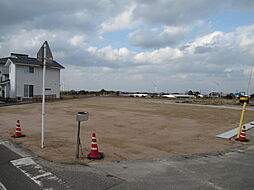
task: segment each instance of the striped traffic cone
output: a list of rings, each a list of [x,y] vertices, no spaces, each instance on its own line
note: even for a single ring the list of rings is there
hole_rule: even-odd
[[[241,130],[239,138],[234,139],[237,141],[244,142],[249,142],[248,138],[247,140],[246,137],[246,129],[244,125]]]
[[[92,135],[91,146],[91,150],[87,157],[88,159],[93,160],[97,159],[99,160],[103,158],[104,158],[104,157],[103,153],[98,151],[98,145],[97,147],[96,136],[94,132]]]
[[[17,120],[16,125],[16,130],[15,135],[11,136],[15,138],[25,137],[27,135],[22,134],[21,125],[20,127],[20,122],[21,121]]]

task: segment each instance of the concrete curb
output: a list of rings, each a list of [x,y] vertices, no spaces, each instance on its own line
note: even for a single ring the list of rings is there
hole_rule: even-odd
[[[229,131],[216,135],[216,137],[224,138],[229,139],[237,135],[238,131],[238,128],[239,127],[235,128]],[[252,122],[248,123],[242,125],[245,125],[246,129],[247,130],[248,130],[254,127],[254,125],[251,125]]]

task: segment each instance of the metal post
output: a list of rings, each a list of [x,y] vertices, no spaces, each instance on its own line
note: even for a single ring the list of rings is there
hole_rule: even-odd
[[[76,158],[79,158],[79,153],[80,139],[80,121],[78,121],[78,126],[77,137],[76,150]]]
[[[41,134],[41,148],[44,148],[44,136],[45,122],[44,120],[45,116],[45,81],[46,65],[46,43],[44,43],[43,48],[43,53],[44,51],[43,56],[43,76],[42,91],[42,119]]]
[[[242,110],[241,117],[240,119],[238,132],[237,137],[238,139],[240,137],[240,133],[241,131],[244,118],[245,110],[246,110],[247,102],[244,102]]]

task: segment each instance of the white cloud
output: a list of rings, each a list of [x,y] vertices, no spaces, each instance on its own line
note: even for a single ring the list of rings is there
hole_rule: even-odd
[[[118,56],[118,50],[114,50],[111,46],[108,46],[104,47],[100,49],[99,48],[97,52],[99,56],[103,57],[108,60],[110,61],[114,61],[117,60]]]
[[[187,32],[190,28],[186,26],[179,27],[178,25],[178,27],[174,26],[165,26],[164,29],[163,33],[170,34],[174,35],[179,33],[183,33]]]
[[[144,77],[140,74],[135,74],[137,75],[130,75],[130,79],[132,80],[136,80],[134,81],[138,80],[142,80],[143,78]]]
[[[83,35],[75,35],[69,39],[68,42],[69,44],[75,47],[83,45],[85,40],[85,36]]]
[[[1,37],[0,43],[2,48],[1,47],[0,52],[1,56],[5,56],[9,54],[11,52],[17,52],[24,53],[33,52],[33,54],[37,52],[45,40],[49,40],[50,42],[54,42],[57,40],[61,39],[66,34],[63,32],[50,32],[46,30],[37,29],[29,30],[21,29],[23,30],[18,31],[14,33],[7,34]]]
[[[87,50],[89,53],[96,53],[97,49],[96,47],[88,47]]]
[[[132,52],[126,48],[113,49],[112,46],[106,46],[99,49],[94,47],[90,47],[87,49],[89,53],[90,53],[103,59],[110,61],[120,61],[117,63],[121,64],[120,63],[127,61],[131,59],[132,55],[135,52]]]
[[[185,36],[188,30],[187,27],[183,26],[179,27],[171,26],[165,26],[161,28],[153,28],[139,29],[129,33],[128,35],[128,39],[129,39],[131,44],[135,46],[138,46],[144,48],[157,48],[169,46],[174,46],[185,40]]]
[[[140,1],[132,0],[128,1],[120,0],[116,1],[100,0],[96,1],[88,0],[84,1],[78,0],[69,1],[63,0],[61,2],[48,0],[37,2],[26,0],[26,3],[20,4],[17,0],[0,2],[0,53],[1,57],[7,56],[11,52],[25,53],[34,56],[44,41],[48,40],[55,59],[66,67],[63,73],[64,80],[69,88],[77,88],[94,89],[109,88],[118,90],[133,89],[150,89],[150,84],[156,81],[161,88],[169,90],[169,88],[180,89],[195,87],[199,88],[209,88],[209,81],[219,80],[224,87],[230,89],[243,86],[245,78],[244,74],[248,70],[253,59],[254,51],[254,25],[242,26],[241,19],[233,21],[240,27],[227,32],[216,29],[217,22],[209,19],[215,15],[218,15],[224,11],[242,12],[253,9],[254,3],[250,1],[228,0],[229,1],[209,0],[168,0]],[[129,83],[132,79],[137,81],[134,83]],[[204,26],[209,22],[209,27]],[[16,8],[18,3],[20,9]]]
[[[126,48],[120,48],[118,52],[119,54],[119,56],[125,57],[130,55],[130,51]]]
[[[170,76],[170,78],[175,79],[188,79],[186,78],[190,77],[192,76],[190,74],[174,74]]]
[[[84,87],[92,89],[96,88],[99,89],[103,88],[119,90],[124,86],[126,90],[133,89],[153,88],[152,84],[156,81],[160,89],[166,91],[172,91],[165,86],[171,86],[174,90],[179,90],[184,88],[202,90],[208,89],[213,90],[218,90],[218,87],[208,81],[220,81],[221,90],[228,91],[233,88],[245,90],[243,85],[245,78],[248,78],[249,63],[246,57],[246,51],[242,51],[239,45],[242,41],[238,37],[244,35],[235,31],[227,33],[218,31],[197,38],[192,42],[173,48],[167,47],[152,51],[142,52],[133,52],[126,48],[114,48],[110,46],[99,48],[91,46],[87,48],[87,52],[93,56],[93,60],[98,60],[107,63],[92,67],[78,67],[79,73],[73,81],[85,78],[89,80]],[[214,51],[205,51],[201,52],[196,50],[198,47],[207,48],[212,48]],[[73,85],[78,87],[81,82],[72,82]],[[130,85],[129,80],[134,80],[136,84]],[[93,83],[93,86],[88,85],[89,82]],[[239,66],[239,60],[243,61]],[[109,83],[102,81],[110,81],[110,85]],[[106,62],[110,61],[111,65]],[[92,78],[97,80],[91,80]]]
[[[254,55],[254,24],[252,25],[244,26],[236,28],[236,32],[235,32],[237,36],[239,43],[239,47],[242,48],[243,48],[247,51],[253,55]]]
[[[234,34],[232,33],[224,33],[220,31],[216,31],[206,35],[205,36],[197,37],[194,42],[185,44],[186,48],[185,49],[185,53],[207,53],[218,50],[218,49],[215,48],[222,48],[220,47],[226,48],[224,47],[229,47],[235,43],[234,38]]]
[[[172,60],[179,58],[183,56],[183,54],[179,49],[175,48],[165,47],[167,48],[161,48],[157,50],[155,50],[151,52],[145,52],[139,53],[135,55],[134,59],[136,63],[152,63],[159,64],[164,63],[164,64],[169,62]]]
[[[134,4],[126,8],[128,9],[124,11],[120,13],[120,14],[113,18],[111,18],[103,22],[101,25],[102,32],[113,31],[127,29],[131,29],[137,27],[141,22],[137,20],[133,17],[133,10],[137,7]]]
[[[167,0],[156,0],[152,1],[142,1],[137,4],[136,8],[133,12],[135,18],[144,20],[142,22],[158,25],[156,24],[169,25],[176,25],[189,24],[203,18],[206,18],[214,14],[222,13],[222,11],[239,10],[248,8],[250,9],[254,7],[254,3],[251,1],[227,0],[228,1],[214,0],[212,1],[210,0]]]
[[[225,67],[224,72],[229,73],[231,73],[233,70],[234,69],[226,68]]]
[[[102,67],[102,71],[104,72],[108,72],[112,71],[112,68],[106,67]]]

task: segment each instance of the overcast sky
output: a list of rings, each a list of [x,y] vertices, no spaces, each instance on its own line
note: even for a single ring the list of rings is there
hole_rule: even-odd
[[[62,64],[65,68],[61,73],[61,83],[65,90],[77,89],[94,90],[100,90],[143,91],[154,92],[156,87],[158,92],[184,92],[190,90],[199,90],[204,93],[214,91],[233,92],[247,89],[251,66],[254,61],[254,0],[248,0],[211,0],[95,0],[0,0],[0,57],[7,57],[12,52],[29,54],[33,58],[44,41],[48,41],[55,60]],[[251,89],[254,93],[254,82],[252,82]]]

